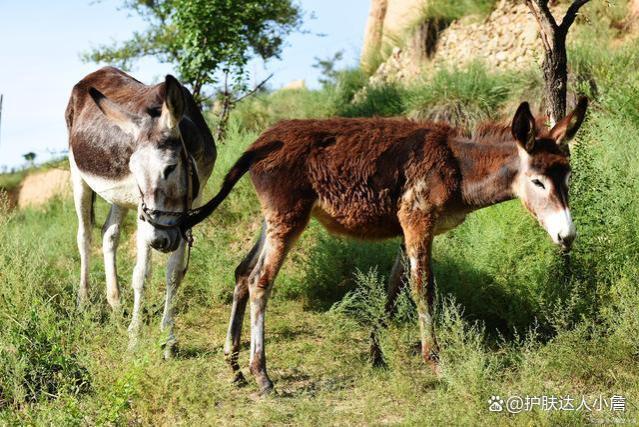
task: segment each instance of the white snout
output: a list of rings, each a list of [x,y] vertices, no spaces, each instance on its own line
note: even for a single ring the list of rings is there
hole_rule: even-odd
[[[542,224],[551,237],[554,243],[560,245],[565,249],[570,249],[571,246],[576,236],[576,229],[572,220],[569,209],[568,208],[550,213],[542,219]]]

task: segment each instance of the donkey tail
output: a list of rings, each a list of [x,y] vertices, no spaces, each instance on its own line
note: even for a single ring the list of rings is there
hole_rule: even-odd
[[[182,222],[181,226],[182,230],[187,230],[198,224],[208,217],[225,199],[243,175],[246,174],[254,163],[264,158],[273,151],[278,149],[284,144],[280,141],[273,141],[264,145],[245,151],[225,176],[221,189],[211,200],[204,205],[192,211],[186,219]]]

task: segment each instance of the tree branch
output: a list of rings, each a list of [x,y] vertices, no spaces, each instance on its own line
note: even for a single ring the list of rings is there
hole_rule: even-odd
[[[233,101],[233,103],[237,103],[246,98],[252,95],[261,89],[274,75],[272,72],[269,76],[257,85],[249,92],[245,94]]]
[[[577,15],[580,8],[591,0],[575,0],[570,6],[567,11],[559,27],[563,34],[567,34],[569,28],[573,23]]]
[[[547,51],[552,51],[553,45],[552,41],[558,29],[557,23],[549,9],[547,0],[525,0],[525,2],[533,14],[539,25],[542,41]]]

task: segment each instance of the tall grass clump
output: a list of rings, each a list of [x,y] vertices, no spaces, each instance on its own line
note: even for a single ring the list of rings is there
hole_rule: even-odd
[[[263,93],[245,99],[238,103],[232,112],[229,121],[249,132],[260,132],[280,120],[285,119],[305,119],[326,116],[332,113],[330,109],[332,103],[330,94],[326,91],[303,89],[284,89],[278,91]]]
[[[477,15],[482,17],[490,13],[495,8],[496,0],[454,0],[450,1],[442,0],[436,0],[427,2],[420,18],[423,22],[430,20],[441,20],[449,23],[453,21],[469,15]]]
[[[338,103],[335,111],[337,115],[349,117],[394,116],[403,116],[418,120],[448,121],[451,125],[463,128],[471,128],[477,123],[485,120],[500,118],[504,107],[508,105],[512,98],[524,96],[531,91],[530,86],[537,82],[536,75],[509,73],[496,74],[488,72],[483,64],[476,62],[463,69],[439,69],[430,76],[419,82],[403,86],[395,83],[386,83],[367,86],[358,92],[351,101]]]
[[[350,102],[338,104],[335,113],[340,116],[347,117],[370,117],[374,116],[389,117],[402,115],[405,110],[406,91],[405,88],[395,83],[385,83],[385,84],[369,86],[364,89]]]
[[[499,112],[502,105],[514,89],[513,85],[503,76],[489,73],[481,63],[473,63],[466,69],[444,69],[437,71],[431,79],[420,85],[411,86],[407,91],[405,115],[418,120],[436,120],[450,122],[453,126],[469,127],[480,121],[494,118]]]
[[[29,244],[33,238],[29,230],[16,230],[9,226],[14,216],[6,209],[6,200],[0,200],[0,411],[10,408],[16,409],[28,404],[54,399],[65,394],[75,395],[87,392],[90,388],[91,380],[76,351],[75,345],[81,333],[76,324],[68,320],[69,308],[60,292],[60,279],[56,278],[47,262],[48,254],[44,254],[45,246],[36,249]]]

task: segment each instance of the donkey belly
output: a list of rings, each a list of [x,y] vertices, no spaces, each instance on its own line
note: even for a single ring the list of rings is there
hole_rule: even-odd
[[[108,202],[122,207],[133,208],[137,206],[139,202],[139,191],[137,188],[136,183],[132,175],[124,179],[116,181],[106,180],[102,178],[90,176],[83,173],[81,176],[87,183],[97,194]]]
[[[373,214],[369,212],[354,210],[345,213],[333,210],[328,206],[323,206],[318,203],[313,207],[312,214],[328,231],[334,234],[342,235],[364,240],[392,238],[401,235],[401,228],[395,215],[388,214],[384,215],[377,213]]]
[[[139,191],[135,179],[131,173],[119,179],[112,179],[96,176],[90,173],[82,171],[77,165],[74,159],[71,150],[69,153],[69,161],[74,173],[78,173],[87,185],[95,192],[109,203],[128,208],[133,208],[137,206],[139,202]]]

